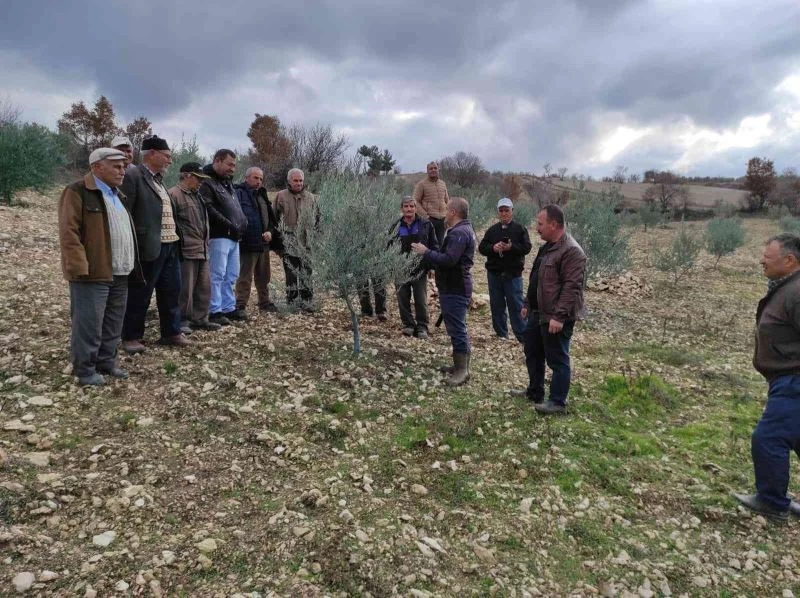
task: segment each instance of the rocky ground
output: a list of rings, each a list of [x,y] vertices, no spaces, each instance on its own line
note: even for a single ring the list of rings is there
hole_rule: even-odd
[[[364,355],[352,358],[348,318],[340,304],[327,300],[322,313],[313,316],[258,314],[251,322],[214,333],[195,333],[196,346],[182,351],[154,346],[158,328],[150,321],[147,354],[122,360],[132,379],[97,389],[79,389],[68,371],[68,290],[60,275],[54,195],[25,197],[27,206],[0,209],[0,595],[94,596],[443,595],[553,596],[790,596],[800,591],[797,520],[779,528],[736,507],[728,492],[753,487],[748,436],[762,409],[766,386],[749,366],[754,305],[766,287],[756,260],[764,239],[777,230],[773,221],[750,220],[748,245],[714,269],[707,255],[694,275],[675,287],[647,265],[650,244],[669,240],[675,228],[633,233],[634,267],[626,279],[597,281],[587,295],[592,314],[574,336],[575,381],[571,416],[545,420],[505,391],[526,381],[519,345],[493,337],[486,307],[471,312],[468,320],[474,344],[473,378],[467,386],[454,390],[444,387],[435,366],[449,353],[446,334],[438,329],[427,342],[402,337],[395,309],[388,324],[364,322]],[[481,262],[475,268],[481,292],[486,292]],[[800,471],[793,461],[794,491],[800,489]]]

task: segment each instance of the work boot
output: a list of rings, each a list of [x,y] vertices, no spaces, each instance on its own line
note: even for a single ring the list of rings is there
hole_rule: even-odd
[[[454,363],[450,365],[442,365],[438,368],[441,373],[450,375],[454,372],[455,368],[455,358],[453,355],[453,361]]]
[[[409,326],[402,328],[402,334],[410,337],[414,335],[414,328],[412,327],[407,327]]]
[[[129,379],[129,372],[117,366],[114,366],[108,369],[104,368],[97,368],[97,372],[106,376],[119,379]]]
[[[790,514],[796,517],[800,518],[800,503],[796,502],[797,501],[792,500],[790,504],[789,510]]]
[[[567,410],[565,405],[559,404],[549,400],[544,403],[535,403],[534,408],[536,412],[545,415],[562,415],[566,414]]]
[[[221,326],[228,326],[232,324],[231,320],[226,317],[221,311],[216,313],[211,313],[208,318],[210,322],[218,324]]]
[[[732,496],[743,506],[753,511],[762,515],[769,520],[778,524],[784,524],[788,521],[789,510],[785,511],[778,511],[767,504],[756,494],[732,493]]]
[[[131,355],[139,354],[140,353],[144,353],[146,349],[140,340],[125,340],[127,341],[122,341],[121,346],[122,350]]]
[[[238,308],[229,312],[223,312],[223,315],[227,318],[232,321],[249,321],[249,315],[245,308]]]
[[[191,321],[190,326],[195,330],[217,331],[223,327],[220,323],[212,322],[207,318],[204,319]]]
[[[471,355],[470,353],[453,353],[454,365],[454,371],[447,377],[446,382],[449,386],[458,386],[468,382],[470,375],[469,370],[469,366]]]
[[[80,386],[101,386],[105,384],[105,380],[103,376],[99,373],[95,373],[88,376],[83,376],[78,378]]]
[[[187,338],[183,334],[179,334],[174,336],[168,337],[163,337],[159,340],[159,344],[163,345],[183,347],[188,347],[193,345],[194,343]]]

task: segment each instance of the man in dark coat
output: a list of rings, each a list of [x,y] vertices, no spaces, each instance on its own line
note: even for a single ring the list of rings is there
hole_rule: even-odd
[[[145,317],[155,290],[160,323],[160,343],[182,347],[192,344],[182,333],[179,297],[181,287],[179,241],[174,216],[174,206],[162,179],[164,173],[172,161],[170,148],[165,140],[153,135],[142,143],[142,164],[127,171],[122,186],[126,204],[132,216],[136,233],[144,282],[130,284],[122,335],[122,349],[131,354],[144,352]]]

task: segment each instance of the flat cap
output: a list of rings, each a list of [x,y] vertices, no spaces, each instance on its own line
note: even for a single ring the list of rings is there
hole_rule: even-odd
[[[129,138],[125,136],[115,136],[111,143],[111,147],[128,146],[133,147],[133,145]]]
[[[94,150],[89,157],[89,163],[90,165],[102,160],[126,160],[127,156],[122,152],[113,148],[103,147]]]

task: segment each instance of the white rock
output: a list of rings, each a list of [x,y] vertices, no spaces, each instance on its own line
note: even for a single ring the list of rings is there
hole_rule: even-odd
[[[33,584],[35,580],[34,574],[30,572],[21,572],[13,577],[12,583],[15,589],[19,593],[23,593],[30,589]]]
[[[525,498],[521,500],[519,507],[520,511],[525,514],[530,514],[531,507],[534,499],[532,498]]]
[[[694,576],[692,579],[693,584],[698,587],[704,588],[708,586],[710,582],[709,578],[705,576]]]
[[[117,534],[114,530],[109,530],[97,535],[93,536],[92,540],[94,545],[101,547],[106,547],[110,545],[115,539]]]
[[[310,528],[300,526],[296,526],[292,528],[292,533],[293,533],[295,537],[301,537],[306,535],[310,532]]]
[[[416,541],[416,544],[421,553],[425,556],[429,558],[435,558],[435,554],[433,550],[425,544],[419,541]]]
[[[26,401],[28,405],[39,406],[53,406],[53,400],[47,397],[41,396],[32,396],[34,397],[29,397]]]
[[[32,452],[24,455],[24,457],[27,461],[36,466],[44,467],[49,466],[50,460],[50,452]]]
[[[3,429],[7,431],[33,432],[36,429],[34,425],[30,424],[25,424],[19,419],[14,419],[7,422],[3,425]]]
[[[87,588],[84,594],[84,598],[96,598],[97,596],[97,592],[91,586],[87,586]]]
[[[115,589],[120,592],[125,592],[130,586],[127,582],[123,580],[119,580],[115,585]]]
[[[473,550],[478,559],[490,565],[494,564],[496,563],[496,559],[494,554],[491,550],[476,544],[477,545],[473,545]]]
[[[354,517],[350,511],[346,509],[345,509],[339,513],[339,518],[345,522],[346,523],[353,521]]]
[[[421,541],[435,550],[442,553],[447,553],[442,547],[438,540],[428,537],[423,537]]]
[[[201,552],[206,553],[214,552],[217,548],[217,542],[212,538],[206,538],[195,545]]]
[[[136,425],[140,427],[144,427],[151,426],[154,422],[154,418],[152,417],[141,417],[143,418],[139,418],[136,422]]]
[[[51,571],[47,570],[43,570],[38,577],[38,582],[47,582],[55,580],[60,577],[58,573]]]
[[[370,541],[370,539],[367,533],[360,529],[356,530],[355,534],[358,540],[364,543],[366,543]]]
[[[423,496],[428,494],[428,489],[424,486],[420,484],[413,484],[411,487],[411,491],[415,494],[420,495],[418,496]]]
[[[162,554],[162,560],[166,565],[170,565],[176,560],[176,556],[174,552],[167,550],[163,550],[161,554]]]
[[[794,594],[792,590],[790,589],[784,589],[782,593],[782,598],[794,598]]]

